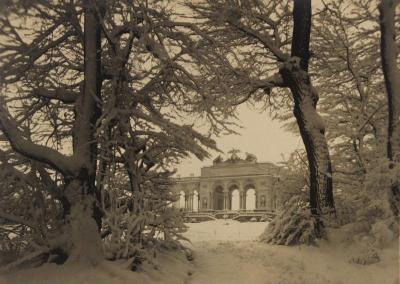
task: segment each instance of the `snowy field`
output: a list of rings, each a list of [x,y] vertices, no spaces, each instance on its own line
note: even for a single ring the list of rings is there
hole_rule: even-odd
[[[104,262],[101,266],[95,269],[75,266],[66,266],[46,265],[36,269],[25,270],[0,278],[0,284],[12,284],[16,283],[31,284],[48,283],[55,284],[90,283],[103,284],[110,283],[125,284],[129,283],[144,284],[367,284],[399,284],[398,276],[399,272],[398,263],[399,247],[394,244],[380,252],[381,262],[367,266],[349,263],[348,259],[360,252],[360,248],[354,246],[350,247],[339,246],[336,239],[334,243],[322,243],[319,248],[313,247],[295,247],[273,246],[257,242],[258,237],[264,229],[267,223],[240,223],[236,221],[217,220],[201,223],[188,224],[189,229],[185,236],[191,239],[191,243],[187,245],[194,250],[194,260],[190,263],[186,261],[184,256],[168,252],[161,252],[150,262],[144,263],[141,272],[131,272],[125,269],[127,263]]]
[[[227,219],[229,220],[220,220],[210,221],[199,223],[192,223],[186,224],[189,228],[185,235],[189,239],[194,243],[207,241],[256,241],[267,225],[267,222],[240,222]]]
[[[319,248],[306,246],[298,247],[273,246],[257,242],[257,238],[264,230],[266,223],[240,223],[232,220],[226,221],[218,220],[204,223],[189,224],[190,228],[186,234],[193,242],[192,246],[195,252],[194,264],[196,269],[187,283],[194,284],[312,284],[323,284],[327,283],[334,284],[394,284],[399,283],[399,248],[394,243],[392,247],[385,249],[381,255],[381,262],[371,265],[365,265],[352,264],[348,262],[350,258],[360,254],[361,247],[342,247],[335,243],[322,243]]]

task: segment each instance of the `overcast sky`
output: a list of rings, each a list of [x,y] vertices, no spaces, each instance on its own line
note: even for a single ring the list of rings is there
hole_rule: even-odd
[[[256,155],[259,162],[265,161],[276,162],[282,161],[282,154],[286,156],[294,150],[298,148],[304,148],[300,135],[295,135],[283,129],[282,124],[277,121],[272,121],[267,112],[261,113],[252,109],[245,104],[240,106],[238,116],[241,121],[243,128],[236,131],[242,135],[231,135],[216,139],[217,144],[219,148],[226,153],[233,148],[241,150],[240,156],[243,158],[246,151]],[[212,161],[219,153],[212,153],[212,158],[204,161],[203,162],[194,157],[189,159],[183,160],[181,164],[177,167],[179,176],[190,176],[191,173],[199,177],[201,167],[212,165]],[[323,3],[319,0],[312,1],[313,13],[315,13],[317,8],[321,8]]]
[[[226,153],[233,148],[241,150],[240,156],[244,157],[245,153],[248,152],[256,155],[259,162],[264,161],[277,162],[282,161],[282,154],[287,155],[297,148],[303,148],[301,137],[286,131],[282,128],[282,124],[276,121],[272,121],[267,112],[260,113],[259,111],[250,108],[244,104],[239,109],[239,114],[238,116],[241,121],[243,128],[236,131],[242,135],[231,135],[215,139],[219,148]],[[211,165],[213,160],[218,154],[212,152],[212,158],[203,162],[194,157],[190,159],[183,160],[178,167],[178,174],[182,176],[189,176],[192,174],[199,176],[201,167]]]

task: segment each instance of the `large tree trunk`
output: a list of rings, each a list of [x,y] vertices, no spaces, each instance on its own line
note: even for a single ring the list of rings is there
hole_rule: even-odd
[[[310,178],[310,203],[311,211],[314,215],[325,214],[331,214],[335,212],[332,183],[332,174],[330,157],[328,147],[325,136],[325,129],[322,119],[318,114],[316,108],[318,100],[318,95],[316,91],[312,86],[308,72],[309,50],[309,45],[311,26],[311,0],[294,0],[293,19],[294,23],[291,53],[292,58],[283,64],[279,70],[285,83],[290,88],[294,101],[294,112],[300,131],[302,139],[306,149],[309,166]]]
[[[316,109],[316,105],[318,100],[318,96],[311,84],[308,73],[300,69],[299,61],[295,58],[284,64],[280,71],[286,83],[289,87],[292,93],[294,100],[294,112],[304,145],[306,149],[309,167],[310,181],[310,203],[311,211],[314,215],[325,214],[331,214],[335,212],[334,202],[332,188],[332,174],[330,157],[327,143],[324,134],[325,131],[323,122]]]
[[[65,177],[66,183],[66,193],[67,199],[70,205],[70,209],[66,218],[66,234],[71,237],[67,242],[66,248],[69,255],[68,262],[86,262],[92,264],[96,264],[101,258],[102,250],[99,232],[101,225],[101,212],[98,200],[98,195],[95,182],[96,178],[97,158],[96,124],[101,114],[100,102],[101,84],[101,33],[99,21],[94,2],[84,0],[84,86],[82,94],[75,103],[75,121],[73,131],[73,147],[74,155],[77,159],[79,166],[76,173],[73,177]]]
[[[67,263],[78,263],[92,265],[96,265],[103,260],[103,255],[102,244],[96,220],[93,217],[95,203],[94,196],[82,192],[86,186],[81,180],[76,179],[69,182],[66,189],[66,193],[69,203],[71,204],[70,211],[66,218],[66,224],[64,228],[62,246],[68,257]]]
[[[89,1],[83,1],[85,10],[84,19],[84,84],[83,93],[76,102],[75,107],[75,122],[73,130],[73,154],[80,158],[81,166],[78,179],[79,178],[84,188],[82,188],[82,194],[86,195],[96,196],[99,200],[99,196],[95,183],[96,179],[97,159],[97,143],[95,135],[96,131],[96,124],[101,114],[100,102],[101,94],[101,30],[94,4]],[[95,202],[93,216],[95,217],[98,227],[101,228],[101,214],[96,202]]]
[[[398,1],[392,0],[383,0],[379,6],[380,16],[381,40],[381,53],[382,65],[387,93],[388,103],[388,131],[387,152],[387,156],[389,160],[395,163],[400,163],[400,71],[397,66],[397,57],[398,53],[397,46],[395,39],[395,9]],[[395,181],[391,188],[389,200],[394,214],[397,218],[400,214],[400,188],[399,181]],[[393,163],[390,167],[394,167]]]

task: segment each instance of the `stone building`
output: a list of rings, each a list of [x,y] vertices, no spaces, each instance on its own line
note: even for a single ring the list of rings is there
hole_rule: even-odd
[[[280,181],[279,176],[280,168],[273,163],[257,162],[255,155],[247,154],[246,159],[240,159],[234,151],[230,158],[224,161],[220,156],[215,159],[212,166],[202,168],[200,177],[182,177],[174,179],[176,182],[171,192],[180,198],[171,206],[191,212],[220,211],[274,211],[276,207],[276,190],[277,186]]]

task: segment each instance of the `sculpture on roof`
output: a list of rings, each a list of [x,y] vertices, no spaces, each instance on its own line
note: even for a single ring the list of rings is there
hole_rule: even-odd
[[[213,165],[219,164],[223,162],[223,157],[222,159],[221,155],[218,155],[213,161]]]
[[[242,160],[238,155],[239,152],[240,154],[240,150],[236,149],[233,148],[232,150],[228,151],[228,154],[231,154],[230,158],[227,160],[231,162],[236,162]]]
[[[245,159],[243,159],[238,155],[240,152],[240,150],[234,148],[229,151],[226,153],[230,154],[226,160],[223,159],[221,155],[218,155],[213,161],[213,165],[223,164],[228,163],[234,163],[241,162],[256,163],[257,161],[257,157],[253,154],[246,152],[245,155],[246,153]]]
[[[245,161],[250,162],[255,162],[253,163],[257,162],[257,157],[253,154],[246,152],[246,156]]]

